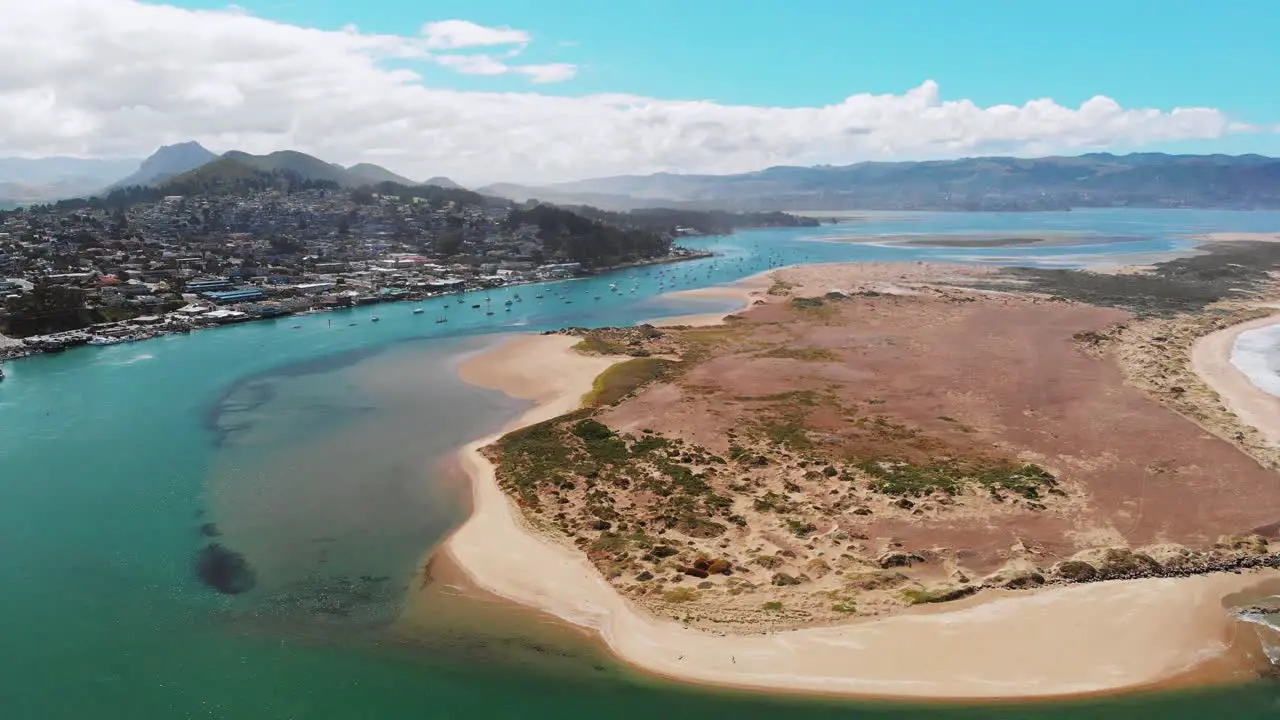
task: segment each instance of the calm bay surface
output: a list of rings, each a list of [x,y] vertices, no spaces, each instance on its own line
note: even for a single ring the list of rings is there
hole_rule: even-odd
[[[449,463],[456,447],[512,419],[525,404],[458,382],[454,369],[461,358],[491,345],[503,333],[563,327],[626,324],[674,314],[726,309],[724,302],[671,300],[662,293],[728,282],[778,265],[833,261],[944,260],[1063,265],[1184,250],[1186,233],[1280,231],[1280,213],[1127,210],[1026,214],[869,214],[857,224],[745,232],[688,243],[718,252],[717,258],[624,271],[613,275],[407,304],[393,304],[217,329],[136,344],[74,350],[5,364],[9,377],[0,387],[0,537],[7,554],[0,567],[5,599],[0,614],[0,707],[5,718],[530,718],[573,717],[1110,718],[1271,717],[1280,710],[1280,692],[1270,684],[1029,705],[927,706],[785,698],[693,688],[636,677],[577,641],[556,648],[522,637],[517,623],[496,633],[454,633],[410,640],[393,628],[401,602],[427,551],[466,516],[468,490]],[[1072,245],[986,248],[897,247],[813,240],[843,234],[960,234],[964,233],[1090,233]],[[244,596],[219,596],[195,580],[193,555],[212,540],[243,553],[253,566],[258,584]]]

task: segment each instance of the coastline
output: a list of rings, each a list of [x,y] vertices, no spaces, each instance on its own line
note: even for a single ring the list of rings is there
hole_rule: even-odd
[[[1273,325],[1280,324],[1280,313],[1231,326],[1200,338],[1192,347],[1191,364],[1193,369],[1211,389],[1217,393],[1226,407],[1240,418],[1242,422],[1257,429],[1272,446],[1280,446],[1280,399],[1267,393],[1254,385],[1232,362],[1233,351],[1238,338],[1244,332]]]
[[[761,635],[730,636],[688,629],[675,622],[654,617],[619,595],[577,550],[537,533],[496,483],[493,466],[478,451],[505,433],[576,409],[598,373],[624,358],[587,357],[572,351],[573,337],[525,335],[465,363],[459,371],[465,381],[539,403],[503,431],[464,446],[459,457],[473,484],[473,514],[442,547],[474,585],[506,599],[558,617],[597,633],[615,655],[638,670],[681,681],[763,690],[924,699],[1030,699],[1130,690],[1164,683],[1221,681],[1238,677],[1243,663],[1229,660],[1239,648],[1231,638],[1234,627],[1220,600],[1257,585],[1276,573],[1220,574],[1186,578],[1116,581],[1025,592],[984,593],[980,600],[851,624],[800,629]],[[696,292],[707,298],[709,291],[747,298],[760,288],[722,286]]]

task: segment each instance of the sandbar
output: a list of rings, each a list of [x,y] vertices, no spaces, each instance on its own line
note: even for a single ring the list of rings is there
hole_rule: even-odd
[[[696,327],[710,326],[722,323],[728,316],[747,308],[756,300],[765,294],[772,282],[772,271],[765,271],[733,283],[686,290],[675,291],[664,294],[664,298],[678,300],[728,300],[740,302],[740,306],[723,312],[689,314],[653,319],[648,323],[661,327],[681,326]]]

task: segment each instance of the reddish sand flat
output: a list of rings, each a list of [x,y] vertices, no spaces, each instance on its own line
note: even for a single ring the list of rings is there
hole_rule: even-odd
[[[962,551],[967,566],[984,571],[1002,563],[1016,542],[1034,550],[1040,564],[1097,546],[1177,543],[1204,549],[1223,535],[1244,535],[1280,522],[1280,486],[1276,476],[1233,447],[1126,385],[1114,361],[1087,354],[1073,336],[1124,320],[1128,315],[1117,310],[1009,296],[934,292],[911,296],[855,297],[825,305],[819,313],[798,311],[785,301],[755,307],[734,325],[716,354],[672,384],[654,386],[605,416],[608,424],[623,430],[648,427],[725,452],[727,429],[749,423],[760,407],[742,398],[807,390],[832,394],[838,407],[821,404],[806,415],[806,428],[828,438],[832,448],[851,457],[892,456],[919,463],[940,455],[1006,457],[1044,465],[1076,492],[1073,500],[1049,511],[1013,510],[981,518],[943,511],[838,517],[841,528],[919,548],[945,547]],[[850,428],[850,419],[877,416],[918,431],[928,442],[894,442]],[[761,348],[781,347],[830,355],[827,360],[766,357]],[[838,276],[817,281],[837,287]]]

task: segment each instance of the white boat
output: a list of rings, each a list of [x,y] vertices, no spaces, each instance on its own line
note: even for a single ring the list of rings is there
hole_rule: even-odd
[[[412,310],[412,314],[417,315],[423,314],[424,310],[421,308],[415,308]]]
[[[370,322],[375,322],[375,323],[380,321],[380,318],[377,316],[373,316],[370,318]]]

